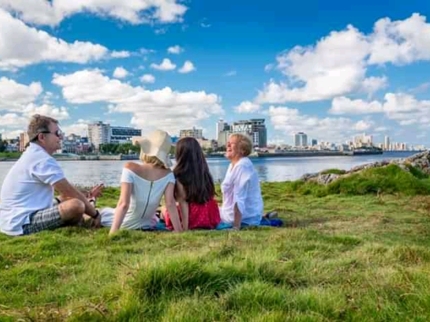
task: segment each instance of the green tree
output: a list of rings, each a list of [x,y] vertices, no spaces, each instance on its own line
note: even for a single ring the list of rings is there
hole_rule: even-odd
[[[1,141],[0,139],[0,152],[4,152],[6,150],[7,146],[8,145],[6,141]]]

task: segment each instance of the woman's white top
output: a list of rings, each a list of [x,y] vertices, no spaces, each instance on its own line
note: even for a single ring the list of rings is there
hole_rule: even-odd
[[[139,176],[135,173],[127,168],[123,168],[121,179],[121,183],[128,183],[132,184],[132,188],[130,204],[129,208],[124,218],[121,228],[130,229],[144,229],[153,228],[156,222],[155,213],[160,204],[161,199],[164,194],[165,190],[169,183],[175,184],[175,178],[173,172],[171,172],[162,178],[154,181],[149,181]],[[102,226],[111,226],[113,222],[113,215],[114,211],[107,209],[101,212],[101,220]]]
[[[242,223],[249,225],[259,225],[263,214],[263,203],[258,175],[251,161],[248,157],[242,157],[234,166],[230,164],[223,182],[222,183],[221,188],[223,196],[223,202],[220,215],[223,222],[233,224],[234,220],[234,205],[237,204],[238,208],[242,215]]]

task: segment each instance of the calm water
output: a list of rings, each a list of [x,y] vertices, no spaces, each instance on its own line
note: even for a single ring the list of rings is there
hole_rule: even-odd
[[[359,156],[313,157],[281,158],[270,158],[252,159],[259,176],[262,181],[280,181],[295,180],[299,178],[304,174],[318,172],[330,168],[334,168],[347,170],[355,166],[377,161],[404,158],[414,154],[414,152],[388,152],[381,155]],[[110,186],[118,186],[123,164],[127,161],[59,161],[69,181],[81,185],[89,186],[97,183],[102,182]],[[215,181],[222,181],[228,168],[229,163],[227,159],[222,158],[218,159],[207,159],[210,169]],[[4,178],[14,162],[0,162],[0,183],[2,183]]]

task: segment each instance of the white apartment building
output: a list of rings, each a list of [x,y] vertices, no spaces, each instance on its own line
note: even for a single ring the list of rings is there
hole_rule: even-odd
[[[299,132],[295,134],[294,135],[294,146],[297,147],[307,147],[308,145],[308,141],[307,134],[303,132]]]
[[[197,129],[194,127],[191,129],[186,129],[180,130],[180,138],[188,137],[192,137],[196,139],[203,139],[203,130],[201,129]]]

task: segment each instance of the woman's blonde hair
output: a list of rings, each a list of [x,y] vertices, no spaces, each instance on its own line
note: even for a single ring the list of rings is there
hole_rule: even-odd
[[[156,156],[150,156],[145,154],[141,154],[141,158],[140,158],[143,162],[148,164],[152,164],[159,168],[167,169],[167,168],[163,162],[159,160]]]
[[[237,141],[237,145],[238,143],[239,150],[242,156],[249,156],[251,153],[253,148],[252,143],[249,137],[243,134],[239,133],[235,133],[230,135],[230,138],[235,138]]]

